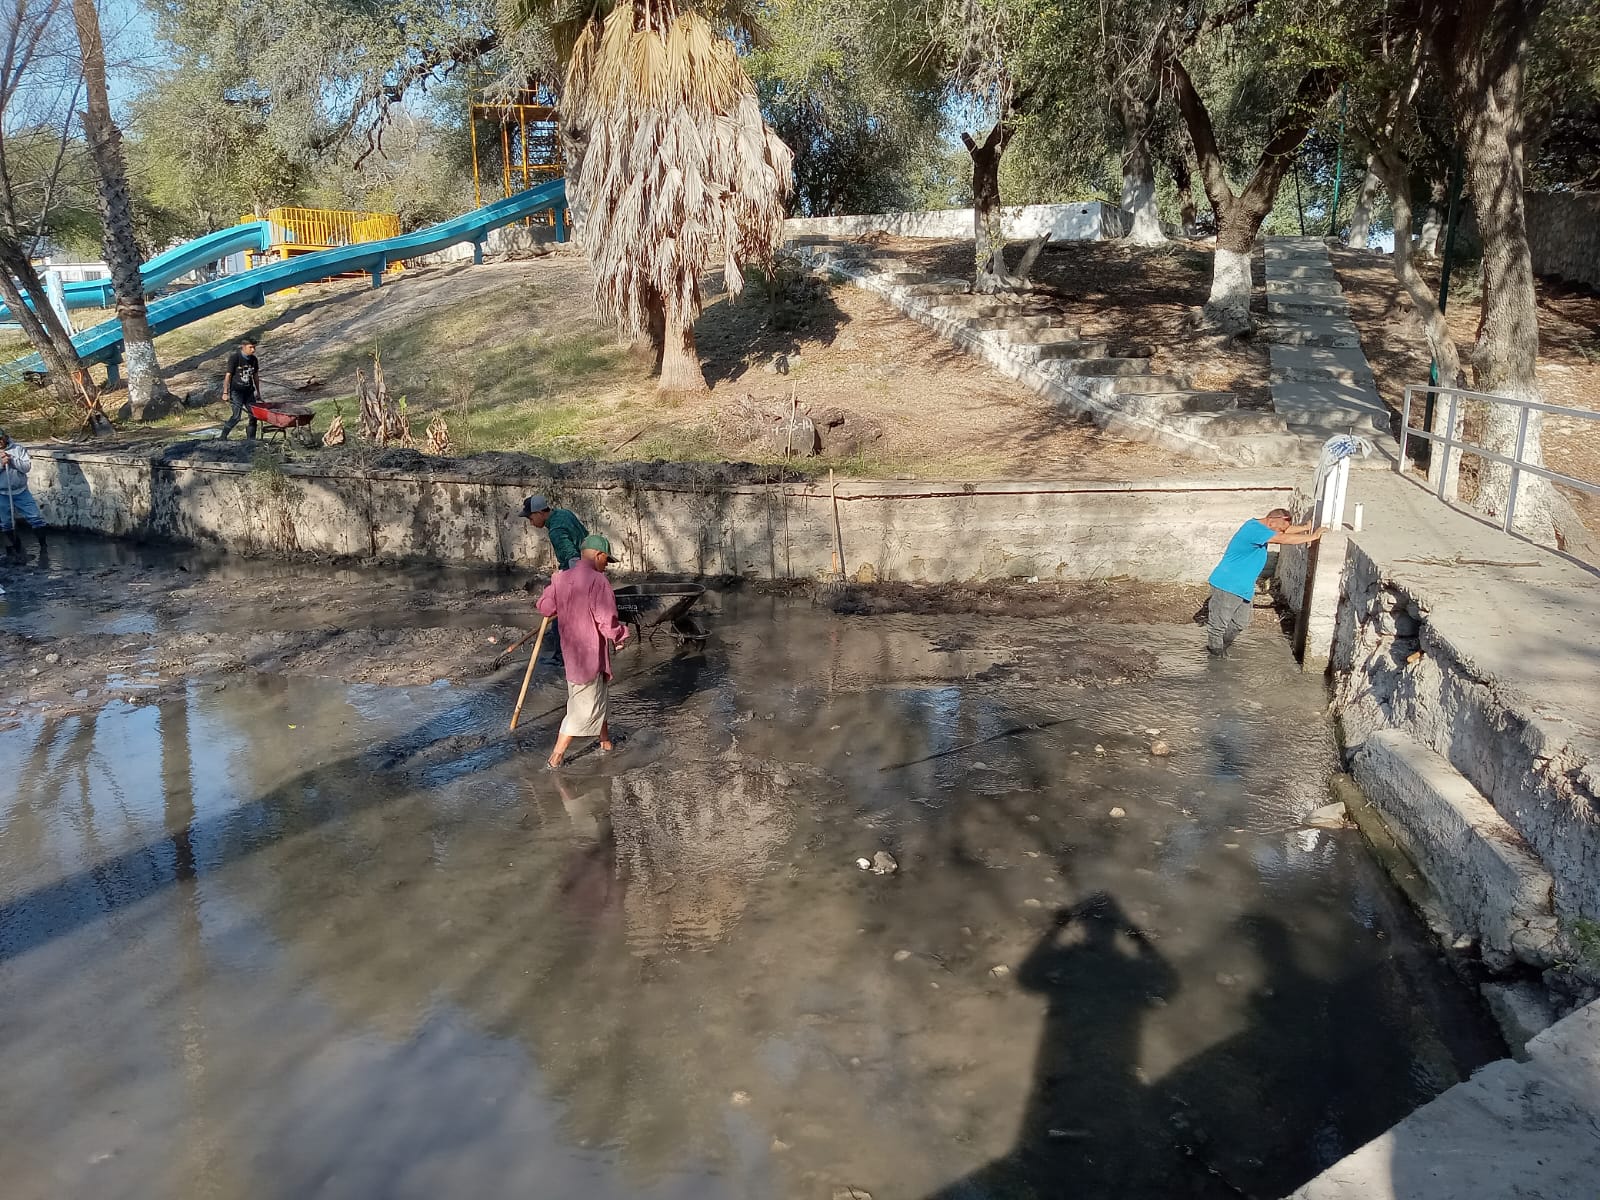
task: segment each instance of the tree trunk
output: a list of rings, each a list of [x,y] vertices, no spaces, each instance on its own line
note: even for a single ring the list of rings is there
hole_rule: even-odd
[[[141,275],[142,255],[138,244],[119,131],[112,118],[107,90],[104,53],[95,0],[73,0],[73,13],[82,54],[88,108],[81,114],[89,150],[98,175],[104,254],[110,268],[118,318],[122,325],[129,400],[135,420],[158,414],[152,404],[170,404],[170,397],[162,380],[148,322]]]
[[[1265,217],[1264,213],[1251,217],[1242,201],[1236,200],[1229,206],[1221,219],[1215,247],[1212,286],[1202,312],[1203,324],[1224,334],[1235,335],[1249,332],[1253,327],[1249,311],[1253,292],[1251,261],[1255,237]]]
[[[69,337],[49,303],[45,289],[27,254],[8,237],[0,235],[0,293],[27,338],[44,362],[49,386],[62,404],[76,411],[84,403],[76,381],[81,377],[91,396],[96,393]]]
[[[1007,120],[1003,114],[983,143],[978,145],[967,133],[962,135],[972,160],[975,268],[972,289],[975,293],[991,293],[1005,288],[1009,273],[1004,256],[1005,240],[999,182],[999,165],[1011,132]]]
[[[1233,193],[1209,113],[1181,60],[1174,54],[1166,64],[1194,148],[1206,194],[1217,217],[1218,227],[1211,293],[1200,314],[1202,323],[1232,337],[1253,330],[1248,310],[1252,291],[1250,260],[1255,238],[1272,207],[1280,184],[1320,107],[1327,101],[1340,82],[1340,73],[1324,68],[1312,69],[1300,81],[1293,104],[1284,109],[1261,152],[1253,175],[1241,194]]]
[[[1143,94],[1126,81],[1119,90],[1119,107],[1125,141],[1122,169],[1121,204],[1124,236],[1133,244],[1147,246],[1159,245],[1167,241],[1161,226],[1156,199],[1153,157],[1150,150],[1149,133],[1155,97]]]
[[[1393,144],[1384,146],[1369,159],[1369,179],[1376,171],[1391,195],[1395,236],[1393,266],[1396,279],[1406,290],[1425,331],[1442,387],[1465,388],[1467,383],[1455,344],[1432,292],[1414,265],[1411,237],[1413,217],[1409,192],[1410,168]],[[1442,448],[1429,444],[1429,484],[1437,489],[1440,481],[1440,465],[1447,459]],[[1460,456],[1451,453],[1444,494],[1447,499],[1454,499],[1458,489]],[[1431,433],[1444,435],[1449,418],[1449,402],[1442,397],[1436,405]],[[1465,411],[1458,409],[1456,421],[1448,434],[1459,441],[1462,431]]]
[[[658,385],[658,391],[665,393],[691,393],[709,391],[698,356],[692,322],[670,300],[665,314],[664,337]]]
[[[1192,179],[1187,160],[1182,154],[1172,156],[1170,165],[1179,202],[1183,233],[1186,238],[1194,238],[1198,236],[1198,227],[1197,208],[1192,189]]]
[[[1465,182],[1473,197],[1483,249],[1483,293],[1480,332],[1472,358],[1475,390],[1538,402],[1540,393],[1535,374],[1539,343],[1535,286],[1526,226],[1522,81],[1527,43],[1542,0],[1471,0],[1447,6],[1458,18],[1434,26],[1440,70],[1447,89],[1465,159]],[[1540,413],[1528,412],[1525,428],[1518,410],[1505,405],[1488,404],[1481,441],[1488,450],[1536,464],[1543,463]],[[1516,527],[1538,540],[1554,541],[1553,489],[1537,477],[1522,477],[1515,507]],[[1485,462],[1475,505],[1489,515],[1504,516],[1510,489],[1510,469]]]
[[[1365,250],[1369,244],[1369,230],[1371,214],[1382,181],[1376,170],[1373,158],[1369,156],[1367,170],[1363,179],[1349,229],[1347,244],[1350,248]]]
[[[1417,258],[1429,260],[1439,257],[1439,243],[1444,223],[1444,211],[1437,195],[1438,185],[1430,185],[1430,200],[1425,209],[1415,252]]]

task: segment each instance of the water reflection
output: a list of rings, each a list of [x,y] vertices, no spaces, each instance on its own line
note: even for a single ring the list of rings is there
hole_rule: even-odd
[[[0,806],[0,1120],[8,1195],[808,1195],[848,1182],[880,1195],[1047,1195],[1065,1179],[1090,1196],[1278,1195],[1494,1050],[1464,997],[1352,837],[1325,833],[1304,844],[1296,823],[1333,752],[1317,690],[1264,641],[1226,678],[1209,677],[1175,632],[833,617],[804,606],[730,600],[704,658],[632,653],[619,662],[618,715],[630,738],[614,758],[586,757],[558,776],[536,769],[555,717],[543,715],[520,741],[499,734],[507,687],[409,692],[279,678],[194,686],[181,700],[0,733],[20,793]],[[1159,668],[1142,682],[1049,685],[1000,672],[1028,638],[1056,637],[1066,672],[1091,634],[1104,653],[1124,645]],[[900,858],[898,876],[870,876],[852,864],[880,847]],[[1181,749],[1171,762],[1143,753],[1153,726]],[[1283,724],[1298,727],[1306,753],[1284,753]],[[555,683],[533,711],[554,710]]]

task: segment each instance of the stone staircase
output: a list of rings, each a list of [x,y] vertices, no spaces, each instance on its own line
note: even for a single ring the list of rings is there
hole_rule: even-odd
[[[1324,242],[1318,238],[1270,238],[1264,252],[1269,320],[1260,331],[1269,345],[1272,405],[1292,433],[1319,439],[1348,432],[1374,440],[1390,436],[1390,411],[1379,396]]]
[[[1183,374],[1157,374],[1152,367],[1153,348],[1088,338],[1045,295],[971,295],[965,279],[942,277],[909,268],[901,251],[820,237],[805,237],[791,242],[791,249],[814,269],[826,271],[885,297],[896,308],[1044,396],[1081,413],[1106,430],[1204,460],[1243,466],[1300,465],[1316,462],[1324,440],[1337,432],[1386,435],[1387,411],[1380,402],[1324,247],[1314,239],[1270,241],[1267,252],[1273,411],[1243,408],[1233,393],[1200,390]]]
[[[1207,461],[1244,466],[1263,466],[1314,461],[1321,444],[1293,433],[1277,413],[1241,408],[1234,394],[1201,390],[1184,374],[1157,374],[1152,367],[1153,347],[1088,338],[1045,295],[971,295],[965,279],[940,277],[908,268],[900,252],[849,242],[804,237],[790,247],[806,262],[883,296],[901,312],[1064,407],[1080,412],[1108,431]]]

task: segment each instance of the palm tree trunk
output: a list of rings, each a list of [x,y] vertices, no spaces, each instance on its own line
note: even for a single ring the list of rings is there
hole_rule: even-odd
[[[82,54],[88,106],[82,116],[88,147],[99,178],[99,196],[104,229],[104,254],[110,269],[118,317],[122,324],[130,406],[136,420],[152,414],[152,402],[169,400],[159,367],[148,322],[141,275],[142,255],[138,244],[119,131],[111,115],[106,80],[104,53],[95,0],[73,0],[73,12]]]
[[[669,301],[665,314],[664,335],[658,386],[658,391],[666,393],[706,392],[708,388],[697,353],[692,317]]]

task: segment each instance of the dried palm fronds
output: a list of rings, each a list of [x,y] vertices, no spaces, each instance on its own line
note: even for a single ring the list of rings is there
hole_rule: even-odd
[[[682,10],[674,0],[633,0],[584,25],[572,47],[561,111],[568,162],[568,195],[578,219],[577,238],[595,273],[595,300],[602,315],[631,332],[648,332],[663,352],[661,387],[665,390],[705,388],[694,350],[692,326],[701,309],[700,275],[719,264],[730,296],[742,292],[747,265],[768,265],[780,241],[785,199],[792,189],[792,153],[763,121],[752,85],[732,45],[701,13]]]
[[[335,415],[323,437],[322,442],[323,447],[334,447],[343,445],[347,439],[341,415]]]
[[[427,428],[428,452],[434,455],[443,457],[452,455],[454,451],[448,428],[443,416],[438,416]]]
[[[403,410],[404,400],[398,406],[390,399],[384,380],[380,356],[373,354],[373,375],[370,385],[362,369],[357,368],[357,382],[360,407],[359,430],[363,438],[379,446],[415,447]]]

